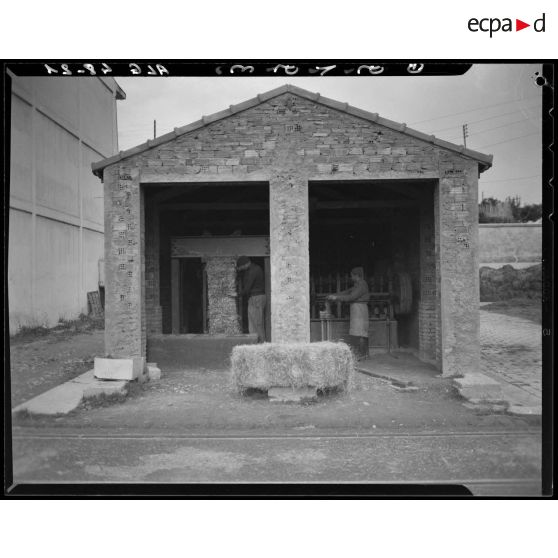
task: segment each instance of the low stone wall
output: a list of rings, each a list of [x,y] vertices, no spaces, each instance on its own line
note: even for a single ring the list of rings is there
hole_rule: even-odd
[[[533,266],[542,260],[542,225],[531,223],[500,223],[496,224],[479,224],[479,257],[480,265],[499,263],[503,265],[518,262],[533,262]]]
[[[149,362],[155,362],[165,373],[170,370],[194,368],[205,368],[209,370],[224,370],[229,368],[231,353],[235,346],[253,344],[257,343],[257,335],[253,334],[229,335],[184,334],[180,335],[153,335],[147,338],[147,358]]]
[[[480,301],[485,302],[502,300],[506,300],[512,298],[541,298],[542,294],[542,265],[538,264],[524,269],[516,269],[510,265],[505,265],[497,269],[486,267],[480,267]]]

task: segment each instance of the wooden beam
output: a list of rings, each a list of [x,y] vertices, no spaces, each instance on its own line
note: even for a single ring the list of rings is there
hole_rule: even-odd
[[[317,217],[310,222],[311,231],[313,227],[317,227],[335,225],[372,225],[380,223],[390,222],[395,217],[391,216],[380,216],[382,217],[372,216],[373,217],[359,218],[339,218],[335,217],[329,218],[323,218]]]
[[[392,208],[413,207],[417,204],[410,200],[363,200],[315,201],[311,198],[311,205],[319,210],[344,209],[377,209]],[[265,202],[244,202],[242,203],[185,203],[163,204],[160,207],[162,211],[260,211],[269,209],[269,204]]]
[[[167,189],[154,195],[148,202],[159,202],[168,200],[186,194],[188,194],[205,186],[197,183],[192,185],[176,186],[171,186],[167,191]]]
[[[421,192],[412,185],[405,185],[393,183],[393,184],[380,183],[376,183],[373,187],[378,187],[386,191],[395,192],[404,196],[415,200],[421,198]]]
[[[338,189],[333,188],[317,183],[313,183],[311,186],[312,194],[319,193],[315,191],[318,190],[320,194],[325,197],[330,198],[334,200],[344,199],[348,199],[347,193],[342,190],[342,188],[338,190]]]
[[[320,210],[345,209],[365,209],[388,208],[415,207],[416,203],[410,200],[376,200],[372,201],[368,200],[357,201],[351,200],[345,201],[337,201],[317,202],[317,209]]]
[[[269,237],[265,236],[243,236],[238,237],[232,236],[198,236],[194,237],[171,237],[171,258],[213,256],[237,256],[241,255],[252,256],[264,256],[269,255]]]
[[[250,211],[255,210],[269,210],[269,204],[264,202],[245,202],[243,203],[185,203],[165,204],[161,204],[161,210],[168,211],[239,211],[246,210]]]

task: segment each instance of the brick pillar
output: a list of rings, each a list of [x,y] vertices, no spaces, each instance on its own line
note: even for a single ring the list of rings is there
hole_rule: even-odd
[[[146,217],[145,250],[145,301],[147,334],[162,334],[162,314],[160,302],[160,252],[159,207],[154,201],[150,207],[145,207]]]
[[[145,320],[143,290],[143,228],[141,216],[143,212],[138,169],[121,164],[109,167],[104,170],[105,236],[105,353],[115,358],[124,358],[145,356]]]
[[[208,309],[209,334],[221,334],[234,335],[242,333],[237,312],[236,301],[230,294],[236,292],[236,258],[232,257],[207,257],[206,262]]]
[[[441,343],[442,373],[446,376],[462,375],[479,372],[480,368],[479,285],[478,250],[478,173],[477,164],[465,162],[447,165],[442,169],[439,185],[439,228],[440,238],[439,260],[441,283]]]
[[[436,363],[436,339],[437,317],[436,306],[437,300],[435,238],[433,202],[433,196],[430,195],[421,200],[420,211],[420,289],[419,312],[419,357],[422,361]]]
[[[295,342],[306,343],[310,342],[309,266],[309,242],[308,183],[306,179],[290,174],[276,176],[270,183],[270,251],[271,283],[271,326],[272,342],[282,343]]]

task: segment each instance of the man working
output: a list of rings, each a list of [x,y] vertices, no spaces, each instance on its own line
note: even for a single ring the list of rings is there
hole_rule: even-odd
[[[357,357],[359,361],[368,358],[369,354],[369,319],[368,312],[369,290],[368,286],[364,278],[364,271],[362,267],[356,267],[351,270],[351,279],[354,285],[350,289],[330,295],[327,298],[332,301],[343,301],[350,302],[350,325],[349,336],[355,341],[350,344],[358,347]]]
[[[264,280],[264,275],[261,267],[255,264],[246,256],[240,256],[237,261],[237,270],[242,273],[242,296],[248,298],[248,319],[249,333],[256,333],[258,336],[258,342],[265,342],[266,337],[265,332],[265,314],[266,300]]]

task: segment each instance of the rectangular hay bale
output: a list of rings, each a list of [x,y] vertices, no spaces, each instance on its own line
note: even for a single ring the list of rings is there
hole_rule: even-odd
[[[267,389],[274,387],[314,387],[320,389],[338,387],[349,389],[352,383],[354,371],[354,358],[346,343],[322,342],[315,343],[268,343],[252,345],[239,345],[233,348],[231,358],[231,372],[232,382],[235,388],[242,391],[248,388]]]

